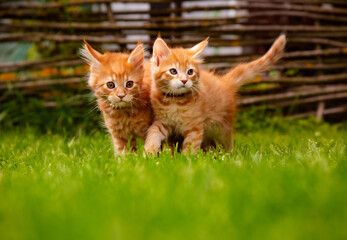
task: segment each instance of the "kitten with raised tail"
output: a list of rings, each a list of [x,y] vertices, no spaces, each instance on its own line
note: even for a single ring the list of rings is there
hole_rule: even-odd
[[[190,49],[176,48],[169,48],[162,38],[158,37],[153,46],[153,56],[151,60],[151,68],[145,72],[145,79],[152,79],[151,90],[151,102],[155,117],[155,121],[149,129],[145,143],[145,148],[146,152],[153,153],[158,152],[162,141],[166,139],[171,135],[179,135],[184,137],[183,146],[183,152],[188,152],[191,150],[195,153],[202,145],[207,147],[217,144],[222,146],[227,150],[231,150],[232,146],[232,140],[233,126],[236,110],[236,93],[238,89],[250,79],[264,71],[282,57],[286,42],[286,35],[281,35],[274,43],[268,52],[260,58],[252,62],[239,65],[223,76],[217,76],[211,72],[203,69],[199,66],[202,62],[202,52],[208,43],[208,39],[201,42]]]
[[[106,126],[112,137],[115,151],[115,155],[120,154],[126,151],[128,142],[131,138],[131,149],[136,149],[136,138],[145,139],[146,133],[152,121],[152,112],[150,104],[150,82],[143,82],[144,70],[144,48],[140,42],[129,55],[122,53],[106,52],[102,54],[94,49],[85,41],[85,45],[81,50],[81,54],[86,61],[90,66],[90,71],[88,84],[93,91],[96,97],[98,106],[102,113]]]

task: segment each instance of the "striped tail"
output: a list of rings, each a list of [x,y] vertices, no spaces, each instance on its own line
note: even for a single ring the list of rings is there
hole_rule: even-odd
[[[276,63],[282,56],[286,43],[286,37],[283,33],[281,36],[277,38],[270,49],[265,55],[260,58],[249,63],[241,64],[233,69],[228,73],[221,78],[225,81],[232,81],[233,85],[237,89],[243,85],[248,82],[248,80],[265,71],[272,65]]]

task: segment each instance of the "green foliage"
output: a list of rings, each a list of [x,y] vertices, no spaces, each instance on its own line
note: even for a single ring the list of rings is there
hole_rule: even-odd
[[[265,105],[261,107],[248,109],[237,116],[237,120],[235,126],[238,131],[248,132],[251,131],[256,131],[260,128],[265,128],[272,129],[277,128],[278,130],[283,127],[282,120],[283,120],[283,116],[280,109],[276,111],[272,112],[267,111],[267,109]]]
[[[38,49],[38,45],[36,44],[31,44],[30,48],[28,50],[26,60],[25,58],[21,60],[35,61],[36,60],[42,59],[41,54],[42,54]]]
[[[277,70],[271,70],[273,71],[269,71],[269,77],[272,78],[276,78],[280,77],[280,74],[281,72]]]
[[[26,60],[28,56],[28,52],[32,45],[31,43],[10,42],[9,42],[5,43],[0,43],[0,62],[13,62]]]
[[[34,95],[24,94],[17,89],[12,89],[10,83],[7,89],[0,98],[0,124],[0,128],[23,127],[31,126],[38,129],[43,132],[50,131],[73,130],[77,124],[80,127],[91,127],[98,123],[100,119],[100,114],[97,108],[95,99],[91,91],[87,90],[84,83],[72,86],[59,85],[36,92]]]
[[[41,128],[21,127],[0,130],[0,230],[2,239],[233,239],[346,239],[347,201],[346,183],[347,179],[347,125],[335,126],[310,120],[290,121],[253,112],[240,115],[233,153],[218,151],[189,156],[177,154],[173,157],[167,149],[158,157],[142,157],[143,143],[139,143],[139,152],[114,158],[112,144],[106,132],[75,126],[74,134],[59,131],[41,134]],[[64,124],[58,123],[59,128]]]
[[[298,74],[299,72],[299,70],[297,69],[291,69],[287,70],[284,74],[286,76],[294,76]]]
[[[28,97],[24,96],[19,93],[12,92],[11,94],[15,94],[15,97],[12,96],[12,100],[4,103],[0,104],[0,128],[5,129],[16,127],[26,127],[30,126],[40,130],[42,132],[50,132],[52,131],[60,133],[71,132],[72,136],[79,129],[100,129],[101,118],[94,99],[91,94],[83,95],[78,95],[74,98],[67,98],[67,96],[61,95],[59,100],[56,96],[53,101],[58,105],[55,107],[45,107],[43,101],[34,97]],[[84,105],[69,105],[82,100],[86,102]]]

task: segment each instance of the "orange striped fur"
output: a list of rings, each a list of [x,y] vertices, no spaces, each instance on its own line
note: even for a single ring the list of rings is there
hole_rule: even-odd
[[[150,82],[143,82],[144,70],[144,50],[142,44],[139,43],[129,56],[128,54],[106,52],[102,54],[93,49],[86,41],[81,53],[90,66],[90,73],[88,83],[97,99],[98,106],[102,112],[106,126],[112,137],[115,149],[115,154],[119,154],[125,152],[128,141],[132,138],[131,145],[133,149],[136,147],[136,138],[145,139],[146,132],[152,122],[152,111],[150,105]]]
[[[154,153],[159,151],[162,141],[168,138],[169,135],[180,135],[184,137],[183,147],[183,151],[187,153],[190,149],[195,152],[202,146],[208,147],[212,144],[221,144],[226,150],[231,150],[232,146],[232,138],[233,126],[236,110],[236,93],[239,87],[247,82],[247,80],[264,71],[281,57],[286,43],[286,39],[283,34],[275,42],[269,51],[262,57],[250,63],[241,64],[225,75],[220,77],[199,67],[202,60],[201,56],[203,49],[207,46],[208,38],[192,48],[188,49],[176,48],[170,49],[160,37],[154,43],[150,69],[146,69],[144,80],[152,79],[151,90],[151,102],[155,117],[155,121],[149,129],[145,143],[145,149],[147,152]]]

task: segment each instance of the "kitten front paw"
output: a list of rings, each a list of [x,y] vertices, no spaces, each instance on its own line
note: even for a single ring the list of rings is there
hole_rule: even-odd
[[[196,154],[198,153],[198,149],[200,148],[193,148],[189,146],[185,147],[183,147],[182,153],[186,155]]]
[[[153,145],[146,144],[144,148],[145,150],[144,155],[146,154],[154,156],[159,152],[159,148],[157,148]]]
[[[114,151],[114,155],[115,157],[122,156],[126,154],[126,151],[124,150],[122,151]]]

